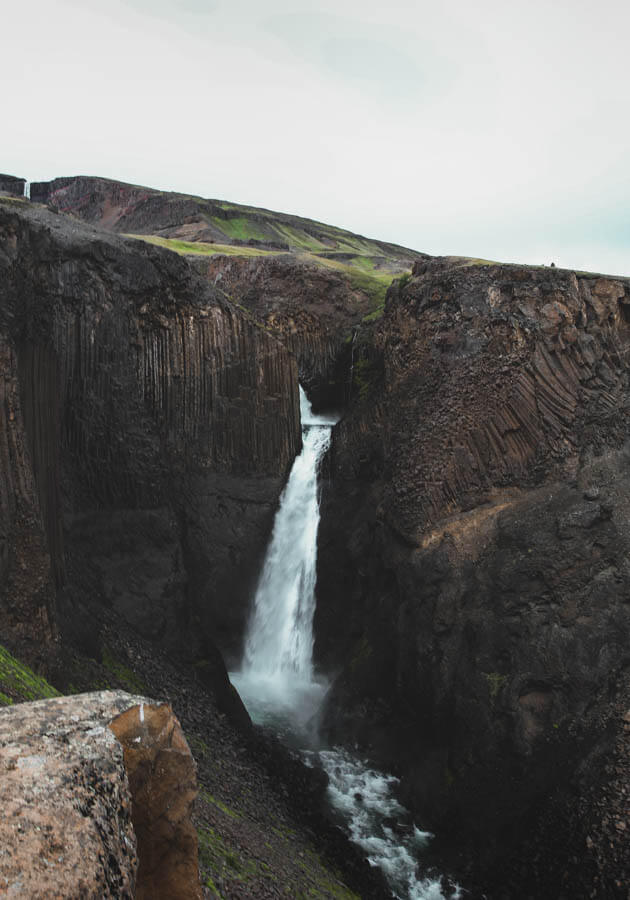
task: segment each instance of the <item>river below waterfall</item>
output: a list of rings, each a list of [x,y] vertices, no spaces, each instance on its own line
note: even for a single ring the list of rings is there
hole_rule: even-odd
[[[432,835],[419,829],[395,797],[396,778],[376,770],[344,749],[320,746],[317,720],[328,685],[314,676],[312,658],[315,603],[317,540],[319,517],[318,475],[321,462],[329,446],[334,418],[314,415],[305,393],[300,386],[303,450],[295,461],[280,502],[252,608],[241,671],[229,674],[254,722],[273,731],[311,766],[321,766],[329,776],[328,794],[332,808],[353,842],[362,849],[370,863],[381,868],[395,897],[404,900],[455,900],[462,895],[458,887],[445,888],[442,879],[422,875],[422,852]]]

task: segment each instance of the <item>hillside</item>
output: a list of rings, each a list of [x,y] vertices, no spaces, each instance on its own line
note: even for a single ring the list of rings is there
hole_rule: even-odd
[[[423,258],[425,254],[383,241],[373,240],[337,227],[297,216],[220,200],[152,189],[98,177],[76,176],[31,184],[31,198],[37,202],[44,202],[56,210],[79,217],[85,221],[116,232],[145,238],[183,254],[207,255],[222,254],[244,256],[290,254],[303,262],[310,262],[353,276],[358,290],[363,285],[383,295],[392,278],[410,270],[415,260]]]

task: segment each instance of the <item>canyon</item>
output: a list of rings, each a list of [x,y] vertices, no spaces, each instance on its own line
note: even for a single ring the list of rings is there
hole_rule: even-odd
[[[333,682],[323,709],[322,731],[329,743],[358,748],[372,763],[400,777],[400,798],[435,839],[427,861],[458,878],[472,897],[627,897],[630,874],[628,821],[630,449],[627,442],[629,412],[630,280],[454,257],[437,258],[294,217],[83,176],[31,184],[31,202],[1,181],[0,240],[0,468],[0,629],[3,644],[61,690],[90,687],[111,646],[132,647],[131,658],[154,673],[151,658],[167,660],[208,693],[207,703],[234,733],[218,738],[229,768],[240,755],[265,758],[281,793],[285,756],[258,741],[226,671],[240,662],[251,602],[282,488],[301,445],[299,379],[316,409],[341,413],[323,464],[314,631],[315,668]],[[348,882],[364,897],[388,895],[347,849],[325,836],[327,866],[349,866]],[[298,767],[290,777],[320,810],[324,785],[310,782]],[[258,896],[257,889],[233,881],[223,885],[224,896]],[[161,700],[164,683],[153,673],[149,695]],[[186,681],[191,706],[198,711],[201,695]],[[208,779],[203,749],[199,776]]]

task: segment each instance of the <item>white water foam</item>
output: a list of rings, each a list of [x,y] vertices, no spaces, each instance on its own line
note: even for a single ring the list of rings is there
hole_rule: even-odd
[[[347,823],[351,840],[364,850],[371,865],[379,867],[385,875],[395,897],[405,900],[454,900],[461,897],[461,890],[456,886],[444,893],[441,879],[423,878],[418,872],[418,852],[427,846],[432,837],[431,833],[419,830],[409,819],[409,814],[395,798],[393,790],[399,779],[375,770],[343,749],[319,751],[318,757],[329,777],[328,791],[333,807],[340,812]]]

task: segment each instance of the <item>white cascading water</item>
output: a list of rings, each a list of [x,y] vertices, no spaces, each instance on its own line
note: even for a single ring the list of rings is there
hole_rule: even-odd
[[[319,522],[318,474],[320,463],[330,444],[331,430],[336,420],[314,414],[304,391],[300,385],[300,406],[304,448],[295,461],[281,499],[254,602],[254,608],[245,643],[244,670],[280,680],[295,679],[308,682],[312,680],[313,619],[315,608],[317,537]]]
[[[318,489],[319,466],[329,446],[334,418],[314,415],[307,396],[299,386],[303,449],[294,463],[280,502],[256,593],[246,637],[242,670],[229,674],[255,723],[269,727],[302,753],[309,764],[320,764],[329,776],[329,797],[332,805],[343,818],[352,840],[362,848],[371,864],[381,867],[391,887],[393,896],[405,900],[432,900],[461,897],[456,885],[443,894],[440,879],[424,878],[417,873],[417,852],[431,837],[407,822],[408,833],[400,834],[390,827],[392,819],[409,816],[391,792],[397,780],[372,769],[343,750],[306,750],[317,745],[317,715],[327,688],[326,681],[314,677],[312,656],[316,582],[317,534],[320,519]]]
[[[303,449],[295,461],[281,498],[255,597],[246,637],[242,670],[231,677],[254,719],[263,720],[293,743],[310,739],[309,724],[325,692],[325,683],[314,679],[312,658],[316,576],[317,536],[319,521],[318,475],[320,464],[330,444],[332,426],[337,420],[328,416],[316,416],[301,385],[299,389]]]

